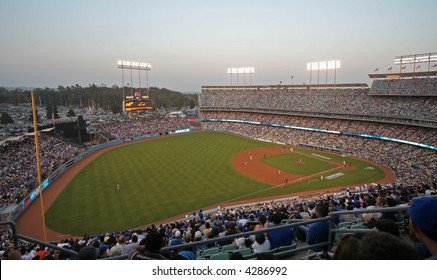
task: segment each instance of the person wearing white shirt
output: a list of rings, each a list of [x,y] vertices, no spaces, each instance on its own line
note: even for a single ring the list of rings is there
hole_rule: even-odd
[[[255,253],[259,253],[268,252],[270,249],[270,241],[267,239],[266,239],[264,234],[257,234],[255,237],[255,241],[252,245],[253,252]]]

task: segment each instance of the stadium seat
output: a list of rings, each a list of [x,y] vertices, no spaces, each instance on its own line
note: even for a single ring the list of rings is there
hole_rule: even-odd
[[[214,247],[206,249],[201,252],[201,256],[206,257],[204,258],[209,258],[210,256],[215,254],[220,253],[220,248],[216,247]]]
[[[221,252],[226,253],[231,253],[237,249],[235,246],[231,245],[225,245],[221,247]]]
[[[352,224],[348,221],[344,222],[339,223],[337,227],[340,228],[345,228],[350,226]]]
[[[233,251],[232,253],[237,253],[237,252],[241,254],[244,257],[252,254],[252,250],[249,248],[241,248],[243,249],[238,249]]]
[[[296,249],[297,247],[297,243],[294,243],[294,244],[287,246],[281,246],[277,248],[278,252],[286,251]]]
[[[277,252],[278,252],[278,248],[274,248],[276,249],[272,249],[268,251],[262,252],[268,254],[273,254]],[[297,244],[296,242],[295,244]]]
[[[357,224],[353,225],[352,224],[351,229],[367,229],[363,224],[359,223]]]
[[[254,254],[247,255],[243,257],[245,260],[256,260],[258,256],[258,254],[256,253],[252,253]]]
[[[211,260],[228,260],[229,258],[229,254],[227,253],[217,253],[212,255],[208,258]]]

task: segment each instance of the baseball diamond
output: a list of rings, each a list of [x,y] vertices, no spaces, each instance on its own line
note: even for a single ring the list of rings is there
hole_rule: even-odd
[[[68,235],[77,236],[137,228],[154,223],[181,218],[196,209],[238,204],[250,201],[263,200],[298,195],[323,189],[334,189],[355,184],[391,182],[394,178],[393,172],[382,166],[366,161],[350,157],[346,158],[352,165],[344,167],[341,163],[346,159],[340,155],[317,151],[323,158],[312,155],[315,151],[293,147],[293,152],[279,145],[252,140],[227,133],[213,132],[200,132],[182,135],[161,137],[156,139],[118,146],[97,152],[74,165],[45,191],[47,233],[50,239],[56,239]],[[26,235],[41,238],[38,202],[34,202],[17,222],[17,228]],[[342,171],[345,175],[334,180],[320,180],[320,174],[328,176]],[[297,158],[306,164],[299,165],[294,162]],[[373,168],[370,173],[368,166]],[[278,169],[283,171],[278,175]]]

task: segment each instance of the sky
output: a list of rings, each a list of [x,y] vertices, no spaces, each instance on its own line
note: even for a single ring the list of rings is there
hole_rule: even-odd
[[[117,68],[117,61],[121,60],[151,63],[152,68],[148,75],[149,86],[162,87],[182,92],[199,91],[203,85],[231,85],[231,76],[227,74],[227,67],[255,67],[255,73],[246,77],[246,84],[256,85],[309,83],[310,73],[306,69],[306,62],[333,60],[341,60],[341,67],[336,74],[337,83],[371,83],[368,75],[378,68],[380,73],[385,73],[390,66],[397,72],[400,68],[393,64],[394,56],[433,52],[437,52],[437,1],[433,0],[355,0],[304,0],[239,1],[235,0],[210,1],[206,0],[165,1],[57,0],[0,0],[0,37],[0,87],[51,87],[75,85],[87,86],[91,84],[122,85],[122,70]],[[133,71],[132,81],[133,87],[146,86],[146,72]],[[130,70],[123,70],[125,85],[131,82]],[[332,70],[328,72],[328,83],[333,81],[334,74]],[[320,75],[320,82],[324,84],[326,77],[324,70]],[[239,84],[243,86],[244,78],[239,74]],[[312,81],[317,77],[317,72],[313,70]],[[236,75],[232,76],[232,83],[236,85]],[[407,70],[413,71],[412,66],[407,66]]]

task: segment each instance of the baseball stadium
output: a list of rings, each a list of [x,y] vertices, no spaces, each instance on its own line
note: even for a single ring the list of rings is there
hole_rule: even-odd
[[[392,242],[391,237],[380,233],[387,224],[399,238],[400,258],[427,258],[430,252],[401,247],[411,242],[408,218],[421,209],[410,209],[415,202],[425,199],[429,209],[436,209],[437,159],[437,71],[390,74],[368,74],[373,83],[325,84],[302,84],[202,86],[202,93],[197,96],[197,117],[191,118],[181,115],[156,115],[152,100],[144,99],[139,95],[124,103],[125,117],[121,120],[102,123],[92,117],[84,122],[87,131],[94,131],[88,145],[73,145],[52,132],[39,134],[40,152],[43,165],[53,156],[58,164],[51,164],[36,187],[14,203],[3,201],[2,223],[12,229],[4,232],[4,237],[24,248],[22,255],[35,255],[42,259],[49,256],[61,259],[254,259],[322,259],[339,248],[346,236],[365,232],[376,236],[371,240],[385,240],[385,244]],[[33,160],[21,160],[20,155],[34,156],[34,135],[30,137],[2,142],[2,178],[5,186],[14,184],[13,172]],[[36,169],[22,170],[22,176],[37,177]],[[22,192],[13,188],[15,195]],[[376,235],[374,228],[381,228]]]

